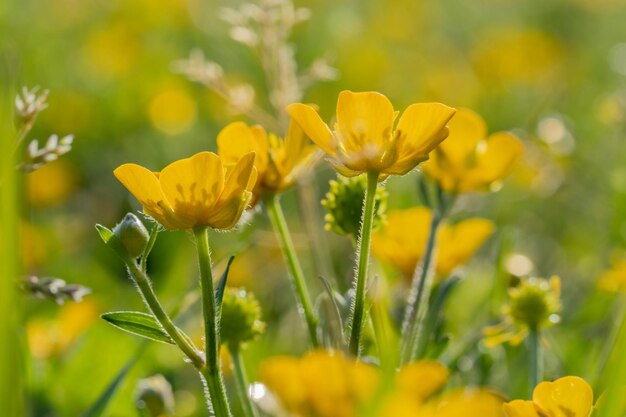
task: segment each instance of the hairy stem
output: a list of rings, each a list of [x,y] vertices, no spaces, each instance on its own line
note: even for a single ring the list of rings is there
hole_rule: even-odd
[[[129,259],[126,263],[129,271],[139,290],[139,291],[148,307],[165,332],[168,334],[179,348],[188,358],[197,369],[201,369],[204,365],[204,360],[197,349],[190,340],[180,334],[169,315],[165,311],[159,301],[148,276],[137,264],[135,260]]]
[[[364,205],[359,238],[359,245],[357,257],[357,273],[354,282],[355,293],[352,312],[351,331],[349,342],[349,351],[356,357],[358,357],[360,348],[360,341],[364,317],[365,301],[365,291],[367,280],[371,242],[371,235],[374,217],[375,196],[378,182],[379,172],[372,171],[367,173],[367,187],[364,199]]]
[[[220,345],[219,336],[218,309],[216,305],[213,282],[212,268],[208,237],[208,228],[200,227],[193,230],[196,244],[199,263],[202,303],[205,332],[205,347],[206,365],[201,371],[205,378],[215,416],[226,417],[231,415],[223,381],[219,351]]]

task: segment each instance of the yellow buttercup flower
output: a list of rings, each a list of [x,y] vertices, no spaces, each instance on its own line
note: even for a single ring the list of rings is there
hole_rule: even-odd
[[[125,164],[117,168],[114,173],[117,178],[142,204],[145,212],[167,228],[173,230],[182,229],[186,230],[198,227],[208,227],[227,230],[235,226],[252,195],[251,191],[256,180],[256,171],[253,165],[255,157],[253,152],[244,155],[230,169],[225,169],[222,159],[214,153],[202,152],[189,158],[178,160],[165,167],[159,174],[136,164]]]
[[[446,125],[455,113],[455,109],[438,103],[418,103],[410,105],[404,112],[394,129],[394,122],[398,114],[386,96],[376,92],[360,92],[342,91],[339,96],[337,104],[337,120],[332,131],[323,121],[315,109],[311,106],[299,103],[288,105],[287,110],[291,117],[318,146],[331,157],[331,162],[340,174],[350,177],[367,172],[378,172],[381,180],[390,175],[404,175],[413,169],[420,163],[428,159],[429,153],[447,137],[448,131]]]
[[[426,207],[415,207],[408,209],[388,213],[386,226],[381,230],[374,233],[372,248],[373,255],[382,261],[392,265],[401,271],[407,279],[411,279],[417,265],[424,256],[432,216],[432,212]],[[465,219],[454,225],[442,223],[437,233],[436,258],[436,276],[441,277],[446,277],[457,267],[467,262],[493,232],[494,228],[493,223],[485,219]]]
[[[534,389],[532,401],[516,400],[504,404],[504,411],[508,417],[589,417],[593,408],[593,393],[589,384],[581,378],[573,376],[569,376],[560,378],[553,382],[542,382]]]
[[[355,417],[359,407],[367,401],[371,399],[377,388],[379,381],[379,375],[376,369],[371,366],[344,356],[340,353],[321,350],[317,350],[309,353],[300,359],[282,356],[271,358],[262,364],[260,372],[261,380],[278,398],[283,406],[292,414],[301,417]]]
[[[501,396],[487,389],[481,388],[462,388],[449,391],[426,404],[426,406],[422,408],[417,416],[422,417],[456,417],[460,416],[467,417],[501,417],[502,413],[503,401]]]
[[[67,303],[60,309],[55,319],[35,319],[28,322],[26,330],[31,354],[38,359],[47,359],[53,356],[59,355],[66,351],[99,317],[98,311],[100,307],[94,302],[88,299],[77,303]]]
[[[254,164],[258,174],[258,179],[253,190],[253,203],[264,195],[280,193],[293,185],[300,173],[312,163],[315,152],[315,147],[309,144],[308,140],[298,125],[291,122],[284,140],[272,133],[268,133],[259,125],[249,126],[242,122],[235,122],[226,126],[218,135],[217,139],[218,153],[226,165],[235,163],[244,155],[250,152],[255,152],[256,156]]]
[[[604,272],[600,277],[598,282],[598,286],[602,289],[606,291],[613,292],[617,292],[619,291],[626,292],[626,259],[621,259],[615,261],[611,269]]]
[[[501,396],[489,390],[481,388],[458,388],[439,395],[433,395],[443,387],[447,381],[450,371],[442,364],[432,361],[420,361],[405,365],[399,371],[396,377],[396,385],[394,390],[383,398],[381,406],[376,415],[382,417],[392,416],[401,417],[501,417],[503,400]]]
[[[299,417],[354,417],[361,415],[388,417],[455,417],[459,416],[476,417],[502,417],[502,398],[491,391],[479,388],[465,388],[452,390],[441,395],[436,394],[447,382],[450,372],[444,365],[434,361],[420,361],[403,365],[396,374],[391,387],[382,385],[385,381],[379,369],[336,352],[315,349],[300,358],[281,356],[268,359],[262,364],[260,372],[261,381],[277,399],[285,412],[279,415],[291,415]]]
[[[484,121],[478,114],[466,109],[459,109],[449,124],[450,133],[447,139],[431,153],[429,161],[423,165],[423,169],[431,178],[435,179],[446,192],[459,193],[480,190],[485,190],[493,183],[504,178],[509,172],[522,155],[523,147],[521,143],[514,135],[504,132],[497,132],[487,137],[487,127]]]

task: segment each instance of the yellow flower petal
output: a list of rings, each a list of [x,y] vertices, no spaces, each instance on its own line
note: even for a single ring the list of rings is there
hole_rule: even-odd
[[[250,201],[252,194],[250,191],[254,187],[257,176],[254,166],[255,153],[251,152],[243,156],[234,167],[229,170],[222,194],[220,195],[218,203],[207,218],[207,223],[212,227],[226,230],[235,226],[239,220],[243,212]]]
[[[476,166],[475,155],[478,144],[486,137],[487,127],[484,121],[479,115],[468,109],[458,109],[455,115],[448,123],[449,133],[447,138],[430,155],[430,160],[423,165],[424,172],[436,179],[446,191],[457,192],[461,181],[466,181],[467,174]]]
[[[437,253],[437,261],[436,268],[438,276],[446,276],[458,266],[466,263],[483,244],[486,240],[494,231],[494,226],[492,222],[484,219],[468,219],[460,222],[453,226],[443,225],[440,229],[438,235],[438,241],[439,249]]]
[[[572,376],[568,376],[558,379],[553,382],[541,382],[535,389],[533,395],[533,401],[540,407],[545,410],[552,417],[588,417],[592,410],[593,404],[593,393],[591,388],[588,383],[579,377]]]
[[[157,175],[151,171],[137,164],[124,164],[114,170],[114,174],[119,181],[129,190],[142,205],[146,213],[154,218],[160,223],[166,227],[172,229],[178,228],[179,225],[172,221],[172,210],[170,205],[162,191]]]
[[[315,109],[311,106],[299,103],[295,103],[287,106],[287,111],[292,119],[299,125],[309,138],[319,146],[325,152],[331,156],[335,156],[337,147],[336,142],[330,129],[323,121]]]
[[[540,417],[536,410],[535,405],[532,401],[514,400],[503,405],[504,413],[509,417]]]
[[[344,148],[348,151],[362,152],[364,147],[375,145],[383,152],[390,144],[395,115],[392,104],[386,96],[376,92],[360,92],[342,91],[339,96],[337,104],[337,122],[335,128],[336,133]]]
[[[455,165],[460,164],[465,164],[468,158],[474,153],[478,143],[487,136],[487,127],[485,122],[481,116],[471,110],[462,108],[458,110],[448,124],[450,132],[446,141],[442,143],[441,148],[447,159]]]
[[[399,211],[388,212],[386,226],[382,229],[374,232],[372,242],[372,255],[382,261],[388,263],[400,270],[407,279],[411,278],[417,264],[421,259],[425,251],[427,237],[429,230],[431,218],[431,211],[424,207],[415,207]]]
[[[398,131],[399,162],[406,158],[417,158],[426,156],[448,136],[448,130],[445,126],[455,114],[456,110],[440,103],[417,103],[411,105],[405,110],[400,119],[396,130]]]
[[[402,367],[396,376],[396,386],[417,400],[424,401],[433,394],[443,387],[449,376],[449,371],[445,366],[438,362],[434,361],[421,361],[410,363]]]
[[[504,132],[492,134],[487,140],[484,147],[479,146],[476,156],[476,165],[473,177],[478,177],[482,183],[486,185],[494,181],[501,179],[507,175],[521,156],[523,152],[523,145],[514,135]]]
[[[268,161],[268,153],[269,145],[267,135],[264,129],[260,126],[249,126],[243,122],[233,122],[222,129],[217,136],[218,153],[225,165],[234,165],[244,155],[250,152],[256,152],[255,164],[258,174],[262,177],[267,169]]]
[[[255,152],[249,152],[239,159],[236,165],[228,171],[227,177],[225,183],[224,188],[220,196],[220,200],[226,200],[245,190],[249,191],[254,187],[257,176],[254,164],[256,156]]]
[[[182,218],[191,223],[190,227],[201,225],[210,226],[208,220],[209,210],[216,204],[224,186],[224,170],[221,160],[216,154],[208,152],[201,152],[191,157],[175,161],[163,169],[160,174],[159,179],[163,193],[174,209],[177,217]]]
[[[291,121],[284,141],[284,151],[285,155],[282,169],[283,173],[289,173],[304,162],[313,153],[315,149],[313,146],[309,146],[307,136],[301,127],[293,121]]]

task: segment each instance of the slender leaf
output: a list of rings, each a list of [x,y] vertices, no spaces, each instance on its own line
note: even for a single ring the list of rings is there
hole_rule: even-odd
[[[140,312],[126,311],[112,312],[102,314],[101,317],[114,326],[125,331],[151,340],[171,344],[175,343],[162,329],[156,320],[152,315]]]
[[[221,308],[224,292],[226,287],[227,279],[231,265],[234,259],[234,256],[230,256],[227,262],[226,267],[221,277],[215,290],[215,295],[217,308],[221,313]]]
[[[124,379],[127,375],[132,367],[143,352],[147,344],[142,344],[135,355],[124,365],[105,389],[93,404],[83,415],[83,417],[99,417],[103,416],[105,411]]]

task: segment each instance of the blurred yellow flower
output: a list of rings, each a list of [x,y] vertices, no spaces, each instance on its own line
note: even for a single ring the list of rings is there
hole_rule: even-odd
[[[460,388],[448,392],[430,401],[420,410],[419,417],[502,417],[503,400],[501,396],[489,390],[482,388]]]
[[[379,375],[376,369],[371,366],[344,356],[341,353],[317,350],[308,353],[300,359],[282,356],[271,358],[261,365],[260,374],[261,380],[280,400],[283,406],[290,412],[300,417],[348,417],[357,416],[356,412],[362,404],[371,399],[377,388],[379,381]]]
[[[589,417],[593,408],[593,393],[589,384],[581,378],[573,376],[569,376],[560,378],[553,382],[542,382],[534,389],[532,401],[516,400],[504,404],[504,411],[508,417]]]
[[[214,153],[201,152],[191,157],[175,161],[163,169],[159,174],[135,164],[125,164],[117,168],[114,173],[117,178],[139,201],[143,205],[144,211],[168,229],[191,229],[198,226],[220,229],[229,229],[235,226],[252,195],[251,191],[256,180],[256,171],[253,166],[255,154],[252,152],[242,156],[232,168],[225,169],[221,158]]]
[[[606,291],[613,292],[623,291],[626,292],[626,259],[621,259],[615,261],[611,269],[604,272],[600,277],[598,283],[598,287]]]
[[[552,81],[556,81],[564,60],[565,49],[562,43],[550,34],[536,29],[528,28],[521,29],[510,27],[492,29],[483,35],[472,51],[472,59],[476,71],[482,80],[497,87],[503,84],[515,84],[527,86],[544,85]]]
[[[292,118],[316,144],[330,156],[335,169],[343,175],[350,177],[367,172],[378,172],[381,180],[390,175],[404,175],[428,158],[429,153],[447,137],[448,131],[446,125],[455,113],[455,109],[438,103],[418,103],[410,105],[401,116],[394,130],[394,121],[398,114],[386,96],[376,92],[361,92],[341,91],[337,104],[337,121],[332,131],[323,121],[315,109],[311,106],[299,103],[290,104],[286,109]]]
[[[29,202],[34,207],[42,208],[51,206],[62,202],[66,199],[76,190],[77,186],[76,174],[72,166],[66,160],[60,159],[44,165],[40,168],[30,173],[26,177],[26,190]]]
[[[35,224],[24,221],[21,221],[19,230],[20,236],[21,254],[23,265],[26,270],[39,266],[46,261],[49,250],[49,239],[47,239],[45,235]]]
[[[450,372],[447,367],[440,363],[435,361],[419,361],[406,364],[397,373],[395,382],[397,390],[421,402],[425,401],[443,387],[449,378]]]
[[[415,207],[409,209],[387,213],[387,224],[382,229],[375,232],[373,237],[372,250],[373,255],[382,261],[390,264],[401,271],[407,279],[411,279],[417,265],[424,255],[432,217],[432,213],[427,207]],[[437,235],[436,258],[436,276],[441,277],[446,277],[457,267],[467,262],[493,232],[494,228],[493,223],[485,219],[465,219],[454,225],[444,223],[440,226]]]
[[[185,90],[172,88],[161,92],[152,99],[149,106],[149,115],[151,123],[159,130],[169,135],[176,135],[186,132],[191,127],[197,116],[197,107],[195,102]]]
[[[98,319],[98,306],[92,300],[84,300],[78,303],[70,302],[61,307],[55,319],[38,319],[30,320],[27,325],[27,329],[28,342],[31,353],[36,359],[46,359],[61,354],[74,343],[77,339],[94,321]]]
[[[105,78],[120,78],[130,73],[137,65],[141,57],[140,34],[132,26],[121,20],[119,20],[95,31],[88,35],[85,41],[83,52],[83,60],[88,69],[89,75],[93,75]]]
[[[377,368],[345,356],[338,352],[316,350],[308,353],[301,358],[282,356],[271,358],[262,364],[260,372],[261,381],[279,400],[282,406],[290,413],[299,417],[350,417],[359,415],[359,411],[377,409],[377,416],[422,416],[414,412],[448,401],[444,395],[442,402],[438,399],[428,399],[444,386],[449,376],[449,370],[443,365],[434,361],[421,361],[408,364],[402,367],[396,375],[391,391],[385,393],[380,406],[375,405],[380,398],[377,394],[382,387],[383,377]],[[501,402],[497,405],[501,410]],[[484,416],[490,417],[491,413]]]
[[[505,177],[511,170],[523,153],[523,146],[519,140],[510,133],[498,132],[487,137],[487,128],[485,122],[478,114],[466,109],[459,109],[449,124],[450,133],[446,141],[432,152],[430,160],[423,165],[423,170],[431,177],[436,180],[445,191],[456,193],[487,189],[492,183]]]
[[[309,144],[305,134],[296,123],[290,123],[287,134],[284,140],[271,133],[267,133],[261,125],[249,126],[242,122],[235,122],[226,126],[218,135],[217,139],[218,153],[226,165],[233,164],[245,154],[251,152],[255,152],[256,156],[254,165],[259,176],[253,191],[253,204],[264,196],[279,193],[293,185],[298,175],[312,163],[315,152],[315,147]]]

